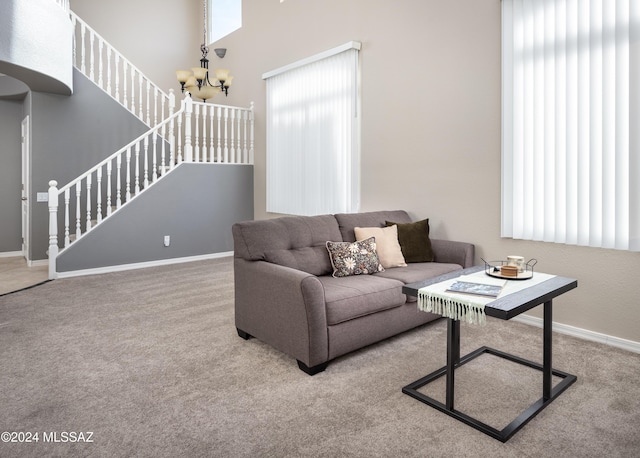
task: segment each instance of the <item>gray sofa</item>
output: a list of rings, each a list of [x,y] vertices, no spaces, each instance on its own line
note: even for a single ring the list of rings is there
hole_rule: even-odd
[[[311,375],[324,370],[333,359],[433,320],[439,317],[418,310],[414,298],[406,296],[401,291],[403,285],[471,266],[474,262],[474,245],[468,243],[431,239],[434,262],[408,263],[406,267],[396,267],[372,274],[334,278],[326,241],[355,241],[354,227],[385,227],[385,222],[412,223],[405,211],[380,211],[365,213],[328,215],[305,217],[290,216],[272,219],[241,222],[233,225],[234,251],[235,321],[238,334],[245,339],[254,337],[295,358],[301,370]]]

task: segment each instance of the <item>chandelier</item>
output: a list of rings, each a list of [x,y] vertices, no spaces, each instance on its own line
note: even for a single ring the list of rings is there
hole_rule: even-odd
[[[204,12],[203,29],[204,31],[203,42],[200,47],[202,57],[200,60],[200,67],[194,67],[190,70],[180,70],[176,71],[177,80],[181,85],[181,90],[184,94],[185,89],[194,97],[201,99],[205,102],[213,97],[223,91],[226,97],[228,94],[228,89],[232,82],[233,76],[229,76],[229,69],[218,69],[214,71],[215,77],[212,84],[209,75],[209,61],[207,57],[209,50],[207,46],[207,0],[203,0],[203,7]],[[223,58],[226,52],[225,48],[218,48],[214,50],[218,57]]]

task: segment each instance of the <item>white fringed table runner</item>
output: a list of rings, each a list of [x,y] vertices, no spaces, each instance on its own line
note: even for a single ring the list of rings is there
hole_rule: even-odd
[[[419,289],[418,294],[418,310],[438,314],[448,318],[464,321],[470,324],[486,324],[485,306],[495,300],[543,282],[555,276],[536,272],[530,280],[505,280],[488,276],[484,270],[473,274],[461,276]],[[497,298],[457,293],[446,291],[451,285],[458,281],[496,285],[505,285]]]

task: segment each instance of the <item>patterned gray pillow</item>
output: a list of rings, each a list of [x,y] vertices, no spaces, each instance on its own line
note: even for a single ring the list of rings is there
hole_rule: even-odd
[[[362,241],[350,242],[335,242],[327,241],[326,244],[334,271],[333,272],[333,277],[342,277],[354,275],[369,274],[385,271],[383,267],[380,263],[376,250],[376,246],[375,237],[371,237]]]

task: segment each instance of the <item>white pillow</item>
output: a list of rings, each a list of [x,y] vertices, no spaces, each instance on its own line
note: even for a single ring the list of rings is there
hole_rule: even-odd
[[[407,266],[398,241],[397,225],[385,227],[367,227],[365,228],[355,227],[354,230],[357,242],[371,237],[375,237],[376,249],[380,262],[384,268],[402,267]]]

